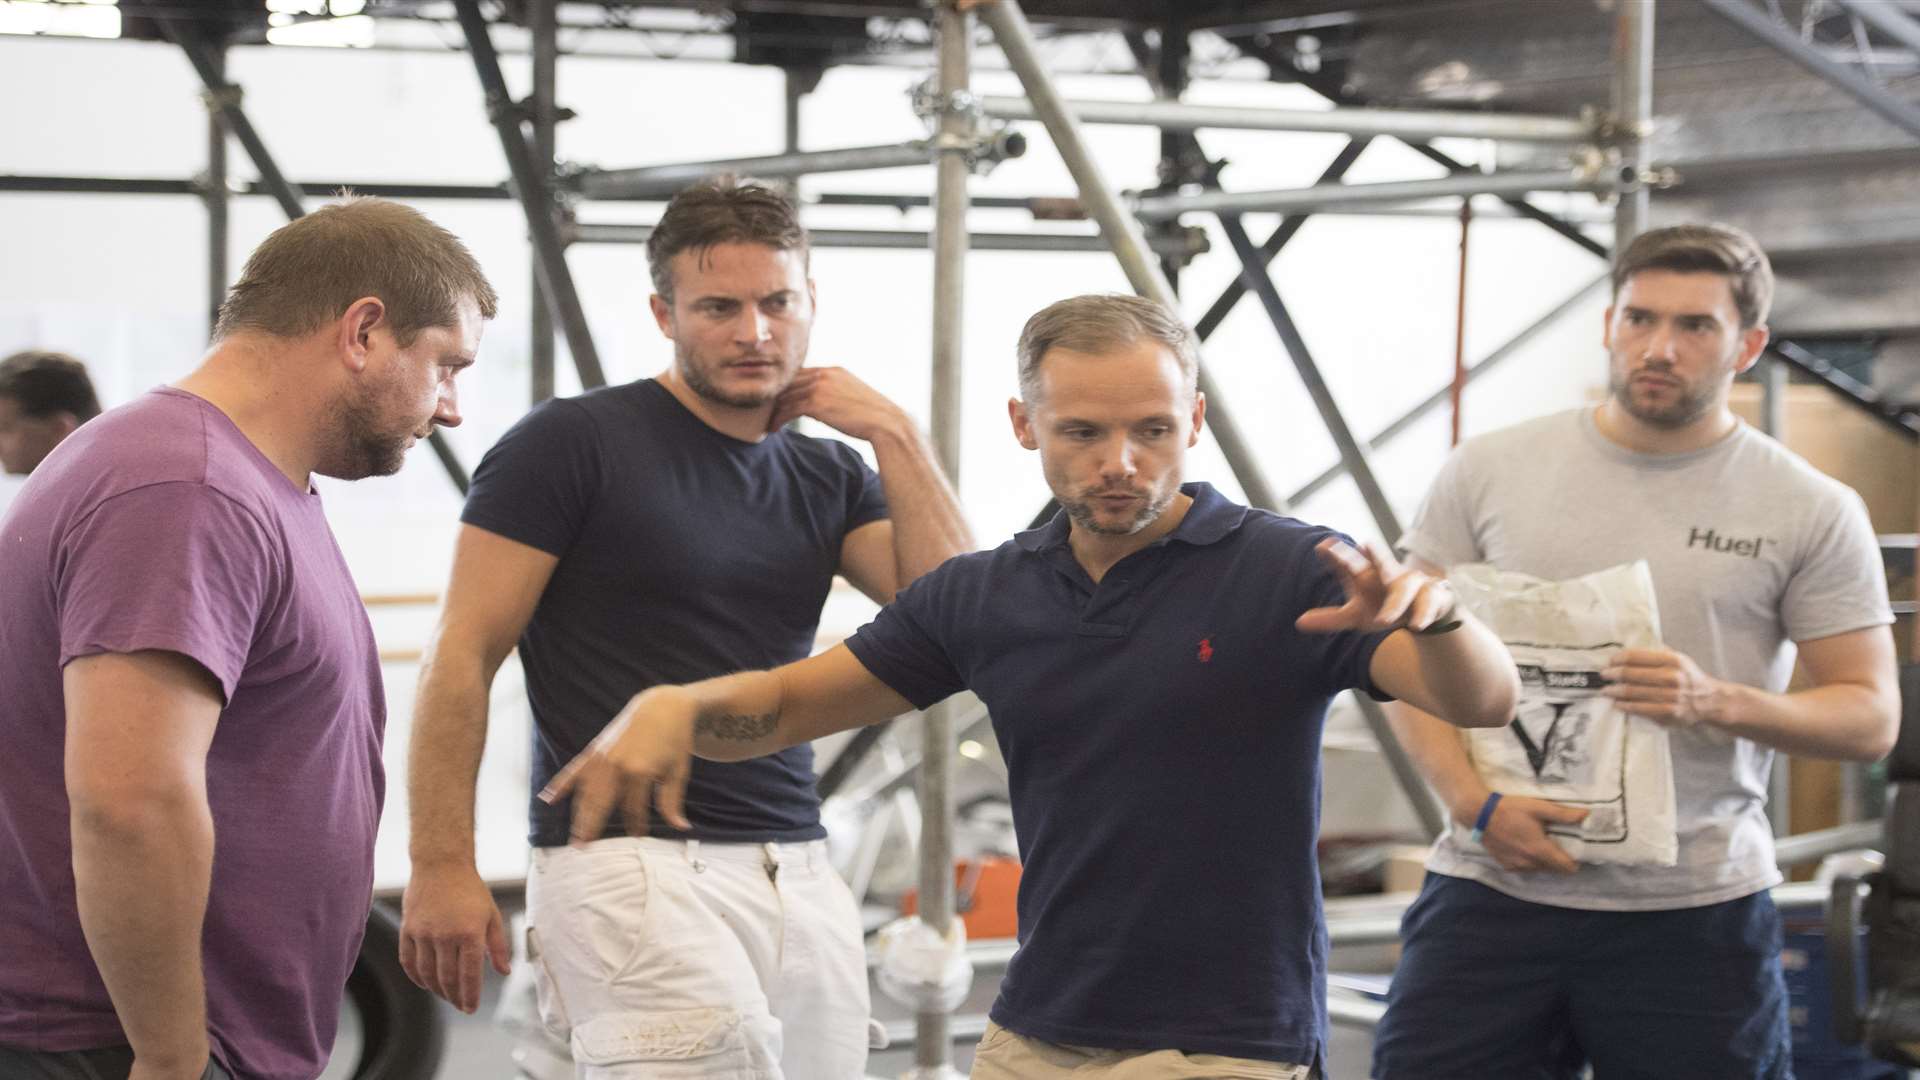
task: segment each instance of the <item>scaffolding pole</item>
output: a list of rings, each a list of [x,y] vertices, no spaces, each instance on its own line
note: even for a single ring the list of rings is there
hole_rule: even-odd
[[[1485,357],[1468,367],[1466,377],[1468,384],[1489,372],[1577,308],[1592,294],[1610,283],[1611,271],[1604,271]],[[1449,384],[1431,394],[1368,440],[1369,450],[1380,450],[1408,430],[1420,419],[1449,400],[1452,388]],[[1339,462],[1328,468],[1290,496],[1289,501],[1298,506],[1346,472],[1345,462]]]
[[[1511,173],[1466,173],[1426,180],[1357,184],[1323,184],[1305,188],[1250,192],[1215,191],[1185,194],[1143,196],[1134,200],[1134,212],[1143,219],[1153,220],[1173,217],[1188,211],[1234,214],[1252,212],[1294,213],[1364,205],[1369,206],[1488,194],[1515,197],[1537,191],[1602,191],[1612,184],[1583,167]]]
[[[542,291],[552,308],[552,314],[564,334],[584,389],[602,387],[606,381],[566,259],[555,215],[556,203],[546,177],[539,171],[521,127],[520,111],[511,100],[478,0],[455,0],[455,7],[485,99],[488,114],[501,142],[517,197],[526,218]]]
[[[1654,31],[1656,14],[1654,0],[1620,0],[1616,15],[1614,102],[1615,144],[1620,156],[1619,173],[1622,185],[1616,209],[1614,251],[1624,251],[1631,240],[1646,228],[1650,205],[1650,189],[1641,179],[1647,138],[1652,123]]]
[[[664,164],[583,173],[572,182],[580,195],[590,199],[644,199],[668,196],[691,184],[723,174],[764,179],[783,179],[815,174],[923,166],[934,162],[937,140],[921,140],[912,142],[698,162]],[[965,151],[974,157],[995,160],[1018,157],[1025,151],[1025,137],[1010,133],[971,138]]]
[[[1840,7],[1891,37],[1908,50],[1920,52],[1920,23],[1896,6],[1888,4],[1883,0],[1868,2],[1864,0],[1835,0]]]
[[[188,58],[206,88],[206,100],[229,134],[233,135],[246,150],[262,180],[291,221],[304,216],[303,192],[286,179],[240,106],[241,89],[226,82],[223,51],[189,28],[162,22],[163,27]],[[468,490],[469,476],[437,427],[430,434],[428,443],[463,497]],[[220,243],[219,254],[210,253],[210,261],[222,264],[220,288],[224,295],[225,231],[224,199],[217,226],[210,225],[210,240],[218,230]],[[224,144],[218,157],[222,172],[225,165]]]
[[[1704,6],[1830,84],[1853,97],[1863,105],[1912,136],[1920,139],[1920,108],[1890,92],[1854,68],[1831,58],[1793,32],[1775,23],[1767,13],[1751,6],[1743,0],[1699,0]]]
[[[1099,235],[1039,232],[1019,233],[971,233],[969,244],[973,250],[1007,251],[1110,252],[1110,247]],[[925,250],[932,246],[934,233],[915,230],[855,229],[808,229],[809,246],[816,249],[851,248]],[[651,235],[654,225],[619,223],[572,223],[562,230],[568,243],[607,244],[644,244]],[[1186,260],[1209,251],[1209,242],[1203,229],[1190,228],[1149,241],[1154,252],[1165,257]]]
[[[967,107],[971,60],[971,18],[948,1],[937,7],[938,78],[934,252],[931,435],[940,464],[957,490],[959,483],[961,436],[961,387],[965,269],[968,246],[969,156],[975,143],[974,120]],[[923,745],[917,790],[921,821],[919,853],[919,916],[935,933],[946,934],[955,918],[955,884],[953,854],[954,806],[952,789],[953,705],[951,698],[926,711],[922,722]],[[917,1080],[942,1080],[959,1075],[951,1069],[950,1015],[946,1009],[925,1009],[917,1012],[913,1075]]]
[[[224,59],[216,48],[191,27],[177,25],[167,20],[160,20],[160,24],[186,56],[203,82],[207,101],[229,133],[240,143],[259,172],[261,180],[290,220],[303,216],[304,193],[283,175],[241,106],[242,89],[226,81]]]
[[[1538,142],[1585,143],[1595,137],[1592,127],[1581,119],[1506,114],[1358,108],[1336,108],[1329,110],[1298,110],[1199,105],[1170,100],[1135,102],[1078,100],[1064,103],[1081,123],[1156,127],[1173,131],[1220,129],[1336,133],[1357,137],[1390,136],[1410,139],[1475,138]],[[1038,118],[1032,102],[1027,98],[987,95],[980,99],[985,116],[1005,120],[1032,120]]]
[[[1160,27],[1157,47],[1150,47],[1142,31],[1131,31],[1123,35],[1143,77],[1159,100],[1176,104],[1190,83],[1191,37],[1180,5],[1168,5]],[[1218,167],[1206,157],[1193,130],[1162,129],[1158,132],[1159,160],[1157,168],[1158,190],[1175,191],[1187,183],[1198,183],[1207,187],[1218,187]],[[1185,264],[1163,257],[1159,265],[1171,289],[1178,295]],[[1177,220],[1157,222],[1144,230],[1150,245],[1179,226]]]
[[[1437,799],[1428,786],[1422,774],[1393,732],[1383,706],[1365,692],[1355,691],[1352,696],[1390,771],[1407,799],[1425,838],[1429,841],[1438,839],[1445,832],[1447,819]]]
[[[995,0],[977,9],[992,31],[1077,184],[1082,202],[1098,223],[1134,290],[1178,314],[1177,296],[1151,255],[1139,223],[1121,204],[1093,161],[1076,120],[1066,109],[1038,54],[1030,26],[1016,0]],[[1208,426],[1251,505],[1272,510],[1279,506],[1276,496],[1203,363],[1198,374],[1199,389],[1208,398]]]
[[[207,215],[208,326],[210,335],[217,323],[219,310],[223,305],[230,273],[229,252],[231,194],[229,185],[227,133],[216,106],[209,96],[206,102],[208,113],[207,138],[207,165],[201,192]],[[226,52],[223,46],[210,46],[209,53],[212,74],[217,83],[224,85]]]
[[[1237,274],[1225,287],[1220,295],[1194,327],[1201,341],[1207,340],[1247,292],[1244,278]],[[1293,238],[1312,215],[1308,214],[1287,215],[1259,249],[1261,265],[1267,266]],[[1345,146],[1319,178],[1320,185],[1336,183],[1352,166],[1371,141],[1361,138],[1352,140]]]
[[[1354,437],[1319,368],[1270,277],[1259,252],[1236,215],[1219,214],[1220,223],[1241,262],[1243,281],[1261,302],[1334,443],[1347,470],[1357,483],[1378,530],[1389,546],[1397,546],[1402,530],[1395,512],[1373,472],[1366,449]]]
[[[528,104],[534,167],[546,178],[555,174],[557,107],[556,100],[558,51],[557,30],[557,0],[528,0],[528,12],[532,60],[532,86]],[[530,312],[530,402],[536,405],[556,395],[556,344],[551,302],[547,296],[538,269],[530,268],[532,305]]]
[[[1759,362],[1759,374],[1762,387],[1761,428],[1765,434],[1783,443],[1788,438],[1787,426],[1788,392],[1791,370],[1786,360],[1767,352]],[[1768,783],[1767,813],[1774,837],[1784,837],[1792,833],[1792,755],[1777,751],[1773,756]]]
[[[1338,106],[1363,108],[1366,104],[1329,72],[1305,70],[1270,39],[1233,36],[1229,42],[1244,53],[1267,63],[1275,81],[1299,83]],[[1520,196],[1503,196],[1503,201],[1517,214],[1539,223],[1593,254],[1604,259],[1609,256],[1608,248],[1580,231],[1577,225],[1541,210]],[[1467,171],[1468,166],[1424,141],[1404,140],[1409,148],[1453,173]]]

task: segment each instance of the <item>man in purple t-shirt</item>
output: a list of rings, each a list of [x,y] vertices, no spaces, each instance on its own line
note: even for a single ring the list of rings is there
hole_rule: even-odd
[[[329,530],[311,476],[357,479],[396,472],[413,441],[459,420],[453,376],[470,363],[497,298],[470,254],[451,234],[396,203],[361,198],[315,212],[276,231],[254,253],[222,309],[210,351],[192,374],[88,423],[41,464],[0,523],[0,857],[0,1076],[312,1080],[330,1055],[340,996],[362,935],[371,893],[372,851],[384,786],[380,755],[384,710],[377,651],[355,586]]]

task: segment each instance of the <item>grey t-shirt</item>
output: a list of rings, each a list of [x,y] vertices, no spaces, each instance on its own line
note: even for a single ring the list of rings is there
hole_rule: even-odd
[[[1664,641],[1715,677],[1778,693],[1791,679],[1796,643],[1887,624],[1892,617],[1876,539],[1859,495],[1744,423],[1710,447],[1679,455],[1637,454],[1605,438],[1595,427],[1592,408],[1545,416],[1466,442],[1445,463],[1405,544],[1411,553],[1443,567],[1475,561],[1556,581],[1644,558],[1652,569]],[[1655,910],[1705,905],[1743,896],[1780,882],[1764,807],[1773,751],[1703,726],[1670,732],[1679,832],[1678,863],[1672,868],[1583,865],[1576,874],[1515,873],[1443,836],[1427,863],[1434,872],[1469,878],[1530,902],[1597,910]]]

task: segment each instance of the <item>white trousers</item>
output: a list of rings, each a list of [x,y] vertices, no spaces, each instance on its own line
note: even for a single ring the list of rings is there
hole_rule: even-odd
[[[849,891],[828,863],[825,841],[787,844],[723,844],[621,837],[577,847],[536,848],[527,885],[528,945],[542,1021],[552,1034],[568,1042],[580,1080],[846,1080],[864,1075],[869,1013],[868,979],[858,910]]]

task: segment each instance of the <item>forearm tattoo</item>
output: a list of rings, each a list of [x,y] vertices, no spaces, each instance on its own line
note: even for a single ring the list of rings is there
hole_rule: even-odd
[[[745,742],[763,738],[772,733],[777,723],[777,713],[756,714],[722,714],[714,717],[702,716],[696,721],[696,731],[724,740]]]

